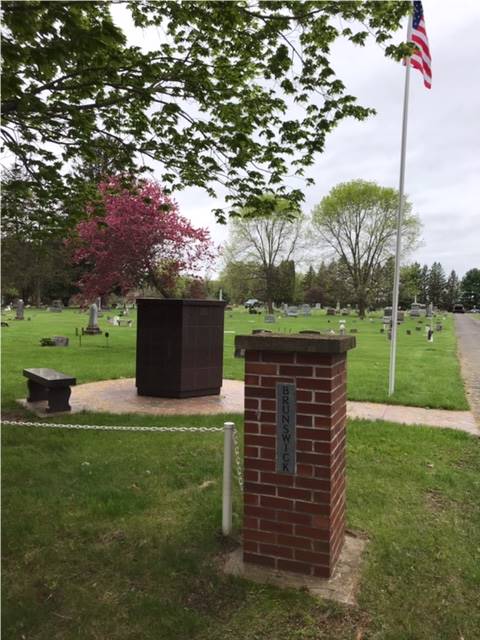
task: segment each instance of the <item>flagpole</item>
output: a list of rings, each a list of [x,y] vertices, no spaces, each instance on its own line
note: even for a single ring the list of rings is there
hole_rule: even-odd
[[[399,200],[397,222],[396,247],[394,277],[392,308],[392,317],[389,377],[389,388],[388,395],[393,395],[395,388],[396,349],[397,337],[398,304],[399,294],[399,282],[400,266],[401,244],[401,236],[404,202],[405,160],[406,152],[408,113],[409,83],[410,77],[410,56],[406,60],[406,63],[402,131],[401,148],[400,175],[399,182]],[[410,13],[407,30],[407,42],[410,42],[412,30],[413,14]]]

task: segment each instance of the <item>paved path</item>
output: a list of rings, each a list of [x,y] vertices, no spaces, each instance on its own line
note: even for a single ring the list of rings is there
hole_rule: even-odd
[[[226,413],[243,413],[244,391],[244,381],[224,380],[220,396],[179,399],[171,399],[137,396],[135,378],[127,379],[110,380],[80,385],[73,387],[70,402],[73,414],[81,411],[104,412],[118,414],[134,413],[156,415],[212,415]],[[480,436],[471,411],[455,411],[437,410],[363,402],[347,402],[347,411],[350,418],[373,420],[382,420],[413,425],[417,424],[461,430]],[[44,403],[31,403],[27,405],[25,401],[20,402],[40,415],[46,415]]]
[[[479,426],[480,426],[480,319],[475,318],[466,314],[455,314],[455,322],[462,373],[464,379],[468,401]]]

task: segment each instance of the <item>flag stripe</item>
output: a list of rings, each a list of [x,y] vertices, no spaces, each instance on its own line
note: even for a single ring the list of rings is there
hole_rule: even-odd
[[[431,58],[423,13],[422,3],[418,0],[414,0],[413,6],[414,6],[412,25],[411,41],[416,45],[416,49],[410,58],[410,65],[414,68],[422,72],[425,87],[430,89],[432,77],[431,66]]]

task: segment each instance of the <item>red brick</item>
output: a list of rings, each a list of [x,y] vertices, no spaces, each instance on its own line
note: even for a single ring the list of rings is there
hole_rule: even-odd
[[[276,414],[272,412],[268,412],[262,411],[259,417],[259,421],[263,423],[267,423],[276,424]]]
[[[254,483],[246,482],[244,485],[244,490],[250,493],[262,494],[271,495],[276,495],[276,487],[273,485],[264,485],[260,483]]]
[[[275,509],[292,510],[293,508],[293,501],[288,499],[272,497],[268,496],[261,496],[260,501],[261,505],[266,507],[270,507]]]
[[[260,428],[261,434],[262,435],[276,435],[276,425],[268,424],[262,424]]]
[[[245,456],[250,458],[254,458],[258,457],[258,448],[256,447],[249,446],[245,446],[244,450],[244,454]]]
[[[244,479],[247,481],[255,482],[259,480],[259,472],[255,470],[251,470],[249,469],[244,471]]]
[[[329,466],[330,462],[330,456],[328,455],[317,453],[313,453],[299,452],[297,455],[297,462],[300,463],[311,464],[317,466]]]
[[[330,523],[330,518],[327,516],[317,515],[313,515],[312,518],[312,525],[314,528],[323,529],[329,529],[331,522]]]
[[[311,539],[292,536],[286,535],[278,535],[277,540],[278,544],[289,546],[294,548],[298,548],[310,550],[312,547],[312,541]]]
[[[274,534],[268,532],[253,530],[243,529],[243,540],[251,540],[259,542],[263,542],[268,543],[274,540]]]
[[[311,491],[307,489],[303,489],[287,487],[277,487],[277,493],[278,497],[282,497],[295,499],[300,500],[312,500],[312,495]]]
[[[314,476],[314,467],[311,465],[301,464],[297,464],[297,477],[300,476]]]
[[[313,444],[311,440],[297,440],[296,445],[297,452],[298,451],[302,451],[311,452],[313,448],[312,446]]]
[[[308,366],[286,365],[280,365],[279,370],[279,375],[292,376],[298,376],[307,377],[313,375],[313,368]]]
[[[268,460],[276,460],[276,453],[274,448],[269,448],[261,447],[260,450],[260,458]]]
[[[282,522],[266,520],[261,520],[259,528],[264,531],[268,531],[277,532],[285,534],[289,534],[293,533],[293,524]]]
[[[251,422],[245,422],[244,427],[244,433],[258,433],[259,431],[259,425]]]
[[[246,398],[244,403],[245,409],[258,409],[259,407],[259,401],[258,399],[250,398]]]
[[[314,440],[330,440],[329,433],[327,430],[316,429],[304,428],[298,428],[297,431],[297,438],[301,439]]]
[[[253,361],[260,361],[261,356],[261,352],[260,351],[252,350],[246,350],[245,355],[245,360],[246,362]]]
[[[312,542],[313,550],[318,552],[329,553],[330,553],[331,547],[332,546],[329,541],[313,540]]]
[[[244,465],[246,469],[256,469],[266,471],[275,471],[275,461],[273,460],[264,459],[245,458]]]
[[[260,411],[256,410],[247,410],[247,408],[244,412],[244,419],[247,421],[255,422],[259,422]]]
[[[314,364],[325,366],[329,366],[332,360],[332,356],[328,354],[310,353],[297,353],[297,363]]]
[[[333,569],[329,566],[314,566],[313,569],[313,575],[317,577],[330,578],[333,573]]]
[[[259,528],[258,523],[259,523],[259,519],[258,518],[250,517],[244,517],[243,523],[243,527],[246,529],[251,529],[251,530]]]
[[[295,559],[301,561],[306,562],[311,564],[329,566],[329,555],[327,554],[310,551],[309,550],[295,549]],[[261,550],[262,545],[260,545]]]
[[[260,565],[272,567],[276,566],[275,565],[275,559],[271,557],[263,556],[257,554],[245,553],[244,552],[243,557],[244,562]]]
[[[294,482],[294,477],[290,475],[273,473],[261,473],[261,481],[264,483],[271,483],[277,485],[282,485],[293,486]]]
[[[259,501],[259,499],[257,495],[253,495],[247,494],[244,493],[244,503],[246,504],[253,505],[257,505]]]
[[[260,380],[260,379],[258,375],[246,374],[244,380],[244,381],[246,385],[259,386]]]
[[[315,396],[313,400],[316,403],[327,404],[331,404],[333,400],[334,391],[316,391]]]
[[[295,511],[303,513],[317,514],[324,515],[330,515],[330,509],[328,505],[320,504],[309,502],[295,501]]]
[[[336,373],[333,367],[327,366],[318,366],[316,367],[315,368],[315,372],[314,376],[315,378],[332,379]]]
[[[245,397],[262,398],[275,398],[275,389],[266,388],[250,386],[244,386],[245,393]]]
[[[307,488],[315,490],[324,490],[329,488],[330,482],[326,483],[323,479],[309,478],[297,476],[295,479],[295,485],[302,488]]]
[[[268,436],[262,435],[246,434],[244,441],[246,446],[260,446],[275,447],[275,438]]]
[[[296,392],[296,396],[297,402],[311,402],[313,398],[312,396],[312,392],[311,391],[301,390],[297,390]]]
[[[277,560],[277,568],[281,570],[290,571],[297,573],[301,573],[309,575],[311,574],[311,570],[310,565],[305,564],[298,562],[290,560],[282,559]]]
[[[260,553],[276,557],[293,558],[293,549],[286,547],[282,547],[275,545],[260,544]]]
[[[277,374],[277,364],[261,363],[252,363],[246,362],[245,369],[245,373],[248,374],[273,375]]]
[[[325,404],[311,403],[303,403],[299,402],[297,405],[297,412],[305,414],[315,415],[330,416],[330,409],[329,405]]]
[[[263,507],[250,505],[244,505],[244,517],[247,516],[257,517],[270,520],[274,520],[276,516],[276,511]]]
[[[258,550],[258,543],[254,541],[247,540],[243,540],[243,547],[244,551],[256,553]]]
[[[298,389],[303,389],[320,390],[329,391],[333,388],[331,379],[307,378],[297,378],[296,382]]]
[[[275,400],[265,399],[261,399],[261,407],[262,411],[275,411],[276,409],[276,402]]]
[[[297,425],[305,426],[307,427],[311,427],[313,423],[313,419],[311,415],[297,415]]]
[[[269,351],[267,352],[263,352],[262,357],[263,362],[288,363],[295,363],[295,354],[293,353],[277,352]]]
[[[313,539],[326,540],[327,542],[330,538],[330,532],[326,530],[315,528],[296,525],[295,528],[295,536],[301,536]]]
[[[279,521],[292,523],[293,524],[307,526],[311,526],[312,515],[308,514],[300,513],[284,511],[277,511],[277,517]]]
[[[287,383],[294,383],[295,378],[291,377],[265,376],[261,376],[261,386],[270,387],[276,387],[276,384],[280,382]]]

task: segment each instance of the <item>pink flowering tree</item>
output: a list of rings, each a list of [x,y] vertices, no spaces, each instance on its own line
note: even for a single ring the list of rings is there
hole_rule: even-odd
[[[180,273],[192,274],[205,263],[214,259],[213,246],[207,229],[193,227],[188,220],[180,215],[177,203],[163,192],[160,186],[152,181],[142,180],[130,185],[121,177],[110,177],[98,185],[99,201],[87,207],[88,218],[76,226],[77,237],[73,257],[75,263],[84,265],[88,269],[78,282],[83,299],[89,300],[117,289],[125,294],[132,289],[147,285],[153,287],[166,298]]]

